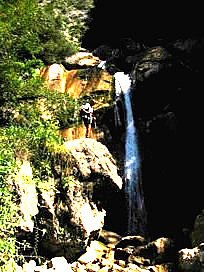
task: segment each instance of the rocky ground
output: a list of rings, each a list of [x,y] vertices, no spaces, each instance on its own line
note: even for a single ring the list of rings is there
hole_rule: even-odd
[[[91,242],[86,251],[77,261],[70,263],[62,256],[60,257],[55,257],[41,265],[37,265],[35,261],[31,260],[23,265],[16,268],[18,272],[79,272],[128,272],[154,272],[199,271],[203,271],[203,244],[193,249],[183,249],[177,252],[172,240],[164,237],[148,243],[142,236],[131,236],[123,237],[113,232],[102,230],[99,239]]]

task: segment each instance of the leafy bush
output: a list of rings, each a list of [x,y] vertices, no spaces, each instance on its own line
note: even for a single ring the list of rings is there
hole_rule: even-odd
[[[51,176],[49,156],[46,152],[47,150],[46,146],[52,144],[57,144],[63,142],[58,132],[58,127],[52,122],[34,121],[28,126],[11,125],[7,127],[0,128],[0,140],[1,138],[0,146],[1,150],[0,157],[0,265],[7,266],[17,255],[15,244],[16,240],[15,236],[17,227],[19,226],[19,216],[17,212],[18,208],[18,199],[12,184],[12,176],[15,176],[16,159],[28,159],[32,162],[34,177],[34,182],[38,182],[42,179],[45,179]],[[1,271],[7,271],[6,269]]]
[[[34,85],[33,73],[35,73],[35,69],[40,67],[44,64],[60,63],[64,61],[65,57],[71,55],[77,51],[80,45],[80,40],[86,28],[86,21],[88,12],[93,6],[93,0],[86,0],[82,1],[76,0],[60,0],[48,1],[30,0],[4,1],[0,0],[0,5],[0,93],[0,103],[2,104],[8,101],[15,99],[15,96],[20,97],[22,90],[33,89],[28,87]],[[36,88],[28,95],[35,94]]]
[[[9,185],[6,181],[7,177],[13,173],[15,166],[14,154],[11,142],[9,138],[6,134],[4,130],[0,130],[0,150],[1,148],[0,157],[0,266],[7,265],[7,262],[12,258],[15,251],[15,231],[18,224],[19,216],[18,218],[16,199]]]

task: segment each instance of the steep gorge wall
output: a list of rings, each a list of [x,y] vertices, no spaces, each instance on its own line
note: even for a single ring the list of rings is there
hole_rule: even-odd
[[[134,82],[133,91],[133,99],[135,119],[139,130],[140,147],[142,159],[143,182],[145,193],[146,204],[149,216],[149,223],[150,233],[156,237],[160,234],[174,237],[177,241],[186,246],[190,246],[190,238],[189,233],[192,231],[195,218],[203,208],[200,178],[201,173],[200,160],[200,155],[201,136],[199,131],[202,113],[202,109],[200,105],[201,94],[199,90],[202,85],[202,81],[203,67],[202,63],[203,51],[201,50],[202,40],[189,40],[172,44],[167,47],[157,46],[146,50],[136,63],[132,72]]]

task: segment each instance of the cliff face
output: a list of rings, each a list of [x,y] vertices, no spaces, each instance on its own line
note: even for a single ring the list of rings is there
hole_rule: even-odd
[[[139,133],[141,156],[142,156],[143,182],[145,193],[146,204],[149,216],[149,222],[150,232],[154,235],[161,233],[172,236],[180,237],[182,243],[186,238],[184,229],[188,229],[192,230],[193,223],[197,214],[202,210],[203,206],[201,202],[201,186],[199,179],[201,172],[199,152],[201,144],[201,136],[199,130],[202,113],[202,108],[200,105],[201,94],[199,90],[202,85],[202,81],[203,67],[202,63],[203,55],[203,39],[187,39],[189,40],[179,41],[163,46],[157,46],[149,48],[131,57],[135,67],[132,69],[133,85],[133,95],[134,113]],[[190,242],[186,240],[187,245]]]
[[[71,57],[67,58],[66,63],[71,68],[67,71],[62,64],[54,64],[49,66],[42,69],[40,73],[45,80],[48,87],[62,93],[67,93],[74,98],[78,98],[82,95],[89,94],[94,91],[107,91],[112,89],[112,76],[107,72],[100,69],[97,69],[97,65],[100,63],[100,59],[98,57],[94,57],[91,53],[86,53],[81,52]]]

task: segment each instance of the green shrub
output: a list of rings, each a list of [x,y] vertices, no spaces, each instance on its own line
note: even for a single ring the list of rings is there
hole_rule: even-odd
[[[50,165],[49,156],[46,152],[46,146],[54,143],[57,144],[63,141],[62,140],[58,133],[58,128],[51,122],[45,122],[37,120],[33,122],[28,126],[11,125],[7,127],[0,128],[0,140],[1,138],[0,146],[1,150],[0,157],[0,264],[2,267],[12,265],[12,260],[17,260],[18,256],[15,245],[16,239],[16,229],[19,225],[19,216],[17,212],[18,208],[18,200],[12,184],[12,179],[14,179],[15,174],[16,160],[17,158],[21,160],[25,159],[29,159],[32,163],[34,178],[34,182],[43,182],[52,175]],[[6,269],[1,271],[7,271]]]
[[[1,128],[0,133],[0,150],[1,148],[0,157],[0,265],[2,270],[5,265],[7,266],[7,262],[12,259],[15,252],[15,237],[16,229],[19,224],[19,217],[17,213],[17,199],[13,193],[9,183],[7,182],[7,178],[11,175],[14,170],[15,166],[14,154],[11,141],[4,131]]]

